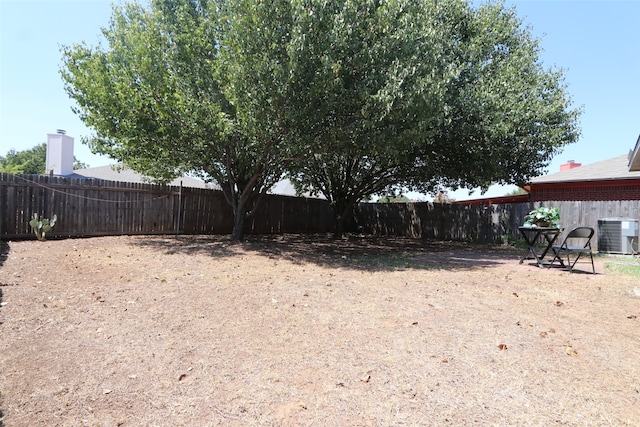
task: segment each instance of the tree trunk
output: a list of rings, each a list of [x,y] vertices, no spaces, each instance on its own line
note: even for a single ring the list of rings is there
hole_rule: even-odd
[[[333,239],[339,239],[343,237],[346,223],[352,213],[351,211],[355,203],[349,200],[341,203],[336,203],[333,207],[335,222],[335,228],[333,234]]]
[[[231,236],[231,241],[242,241],[244,237],[245,212],[237,210],[234,216],[234,223]]]
[[[231,241],[242,241],[244,237],[244,226],[246,215],[246,200],[241,193],[236,202],[235,206],[233,206],[234,216],[234,222],[231,237]]]
[[[359,198],[356,196],[352,196],[348,199],[336,200],[332,206],[335,220],[335,228],[333,234],[333,238],[336,239],[342,238],[345,230],[345,226],[348,220],[352,218],[353,212],[353,208]]]
[[[336,214],[335,217],[335,227],[333,233],[333,238],[336,239],[340,239],[343,237],[344,231],[344,217],[341,215]]]

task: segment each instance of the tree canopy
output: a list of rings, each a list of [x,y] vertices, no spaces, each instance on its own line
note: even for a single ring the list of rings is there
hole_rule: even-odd
[[[96,134],[85,140],[95,152],[108,155],[136,171],[165,182],[184,172],[195,173],[220,185],[235,214],[233,239],[242,239],[244,218],[253,211],[261,196],[282,177],[285,153],[282,102],[288,98],[280,81],[288,74],[283,68],[281,42],[286,46],[287,20],[286,2],[217,1],[195,0],[155,0],[147,7],[132,3],[114,7],[110,26],[102,30],[107,47],[80,44],[63,48],[64,63],[61,71],[68,93],[77,103],[76,112]]]
[[[334,206],[338,235],[355,202],[373,194],[388,193],[411,184],[415,173],[415,163],[427,147],[441,122],[446,90],[452,80],[449,38],[464,2],[441,2],[407,0],[396,2],[349,1],[331,7],[319,7],[305,19],[301,49],[311,52],[297,59],[305,65],[299,68],[313,70],[300,80],[296,95],[303,100],[300,110],[304,120],[300,136],[310,143],[311,152],[289,167],[292,178],[300,190],[320,193]],[[424,176],[426,182],[431,182],[432,176]]]
[[[17,174],[42,174],[46,173],[46,154],[47,148],[46,143],[41,143],[30,149],[21,151],[11,150],[4,156],[0,156],[0,172],[7,172]],[[79,169],[89,167],[86,164],[78,160],[74,156],[74,169]]]
[[[490,3],[474,9],[467,2],[454,0],[443,2],[410,0],[398,2],[344,2],[344,7],[312,15],[305,40],[313,54],[303,57],[315,71],[312,79],[301,84],[296,93],[305,95],[309,111],[304,117],[312,120],[303,127],[304,137],[314,142],[312,151],[289,169],[300,190],[321,193],[334,205],[338,224],[348,216],[354,203],[371,194],[392,193],[399,188],[427,193],[436,193],[443,188],[487,188],[494,183],[509,184],[522,183],[539,174],[561,147],[577,140],[579,109],[571,109],[561,72],[544,69],[540,61],[538,43],[522,25],[513,9],[506,9],[499,3]]]
[[[0,156],[0,171],[18,174],[44,174],[46,167],[46,144],[42,143],[30,149],[21,151],[11,150],[4,156]]]
[[[339,232],[354,203],[374,194],[390,194],[400,188],[429,192],[445,187],[487,187],[493,183],[519,183],[539,174],[561,147],[578,139],[578,110],[572,109],[560,71],[545,70],[539,60],[539,46],[512,10],[492,2],[475,8],[463,0],[345,0],[334,2],[315,0],[154,0],[146,7],[133,3],[114,7],[110,27],[103,29],[106,46],[77,45],[64,47],[62,74],[68,94],[77,102],[76,112],[95,133],[85,141],[98,153],[109,155],[137,171],[164,181],[187,171],[218,182],[235,212],[233,239],[241,239],[244,218],[252,213],[261,196],[286,172],[299,190],[324,195],[334,207]]]
[[[492,184],[523,184],[533,177],[540,175],[551,160],[565,145],[575,142],[579,136],[578,121],[581,109],[572,109],[561,70],[545,70],[540,60],[539,41],[534,39],[516,15],[514,9],[504,9],[501,4],[488,3],[474,11],[467,9],[467,17],[453,37],[460,42],[451,44],[455,54],[452,63],[453,80],[447,89],[442,125],[438,130],[426,158],[421,158],[418,166],[427,165],[427,174],[419,167],[414,189],[419,189],[424,182],[423,177],[430,174],[438,180],[438,184],[451,188],[487,188]]]

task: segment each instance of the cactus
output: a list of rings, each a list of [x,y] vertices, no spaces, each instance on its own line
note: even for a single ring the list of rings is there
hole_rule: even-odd
[[[45,218],[39,219],[38,213],[34,213],[32,218],[29,223],[38,240],[45,240],[46,233],[48,233],[54,226],[57,220],[55,213],[51,219]]]

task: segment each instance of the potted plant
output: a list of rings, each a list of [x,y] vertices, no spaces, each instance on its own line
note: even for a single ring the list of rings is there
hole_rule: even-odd
[[[560,219],[559,209],[555,207],[550,208],[548,207],[540,207],[529,212],[525,217],[526,224],[533,225],[540,227],[558,227],[558,223]]]

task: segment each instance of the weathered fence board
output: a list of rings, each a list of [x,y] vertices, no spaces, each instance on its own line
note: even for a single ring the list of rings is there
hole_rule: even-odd
[[[33,175],[17,175],[2,173],[0,177],[0,238],[33,238],[28,222],[34,212],[46,218],[57,214],[58,221],[49,236],[68,237],[128,234],[229,234],[233,226],[232,210],[221,191],[202,189],[173,187],[92,179],[82,179]],[[270,195],[266,195],[262,204],[246,223],[246,231],[253,233],[317,233],[333,231],[333,219],[329,204],[323,200]]]
[[[2,174],[0,195],[3,204],[1,208],[0,230],[3,237],[19,237],[31,233],[28,223],[34,212],[44,217],[58,216],[58,220],[51,235],[68,236],[104,235],[111,234],[167,233],[175,229],[174,220],[176,197],[169,187],[133,184],[91,179],[80,179],[30,175]]]
[[[518,227],[522,225],[528,212],[540,206],[559,207],[561,220],[560,225],[567,232],[575,226],[591,226],[596,232],[591,243],[597,251],[598,231],[598,219],[618,217],[640,219],[640,201],[629,200],[627,201],[560,201],[534,202],[493,205],[434,204],[426,203],[362,203],[358,205],[356,221],[364,233],[386,235],[394,235],[444,240],[473,241],[491,243],[502,243],[521,238]]]

